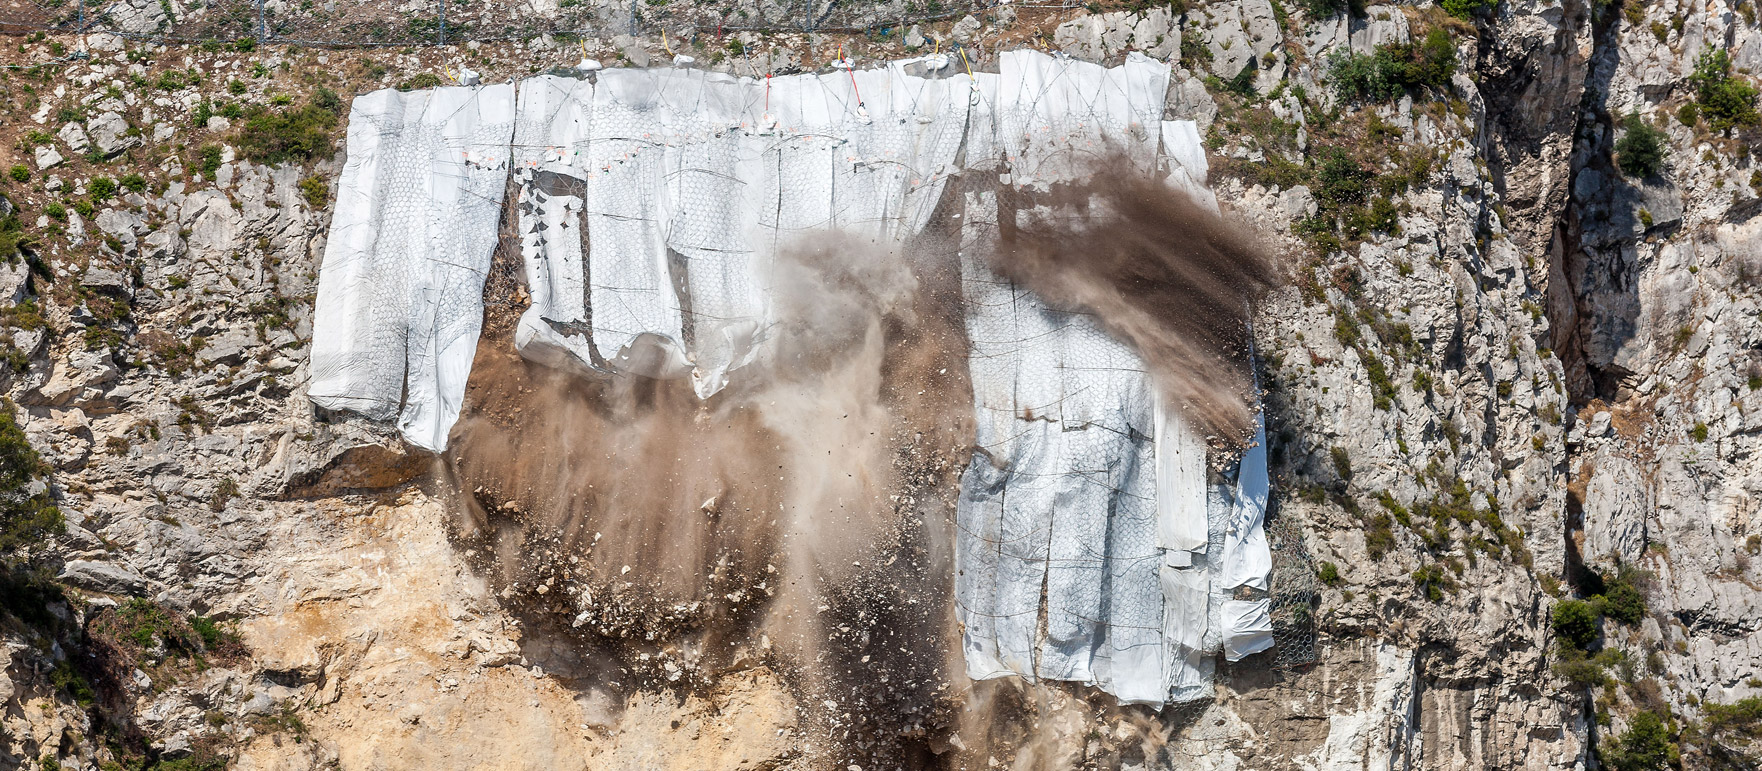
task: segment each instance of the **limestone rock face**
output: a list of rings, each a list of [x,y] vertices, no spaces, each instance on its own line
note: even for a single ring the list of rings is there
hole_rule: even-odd
[[[580,55],[633,67],[694,55],[704,68],[745,77],[817,69],[842,52],[859,61],[961,47],[980,70],[997,51],[1035,40],[1077,59],[1112,63],[1135,51],[1173,63],[1165,118],[1197,121],[1222,207],[1292,257],[1290,282],[1258,310],[1254,328],[1274,476],[1275,559],[1314,587],[1303,608],[1314,656],[1280,665],[1279,651],[1220,669],[1215,698],[1153,714],[1098,703],[1084,688],[958,683],[963,711],[912,736],[923,756],[975,767],[1182,769],[1587,769],[1641,710],[1705,724],[1706,707],[1762,694],[1762,192],[1753,126],[1724,134],[1683,114],[1701,52],[1726,49],[1740,79],[1762,73],[1762,28],[1738,3],[1662,1],[1605,9],[1577,0],[1507,0],[1464,25],[1428,4],[1371,6],[1318,19],[1296,4],[1248,0],[1047,17],[1008,5],[901,24],[889,34],[703,32],[584,41]],[[803,747],[834,741],[849,705],[828,708],[775,663],[780,640],[727,640],[735,664],[684,689],[642,687],[610,661],[637,649],[585,649],[522,614],[532,594],[503,593],[464,539],[483,523],[436,478],[437,457],[402,444],[390,428],[315,409],[304,396],[317,276],[340,156],[268,167],[235,147],[234,122],[197,106],[307,96],[320,70],[345,97],[468,63],[492,83],[578,53],[550,39],[383,51],[144,49],[131,38],[89,34],[89,58],[66,62],[12,122],[45,133],[19,145],[20,161],[57,175],[15,184],[4,198],[36,241],[22,259],[0,261],[0,388],[52,475],[29,489],[52,497],[67,525],[37,557],[67,594],[45,605],[41,629],[95,630],[146,602],[179,620],[212,619],[243,641],[186,670],[167,644],[146,645],[103,686],[165,759],[227,746],[234,768],[813,768]],[[66,768],[104,767],[103,726],[65,690],[72,638],[0,625],[0,768],[31,768],[50,753]],[[1416,41],[1441,24],[1454,31],[1458,65],[1447,83],[1371,104],[1343,97],[1330,62]],[[1633,665],[1589,686],[1564,677],[1550,614],[1566,598],[1590,599],[1618,581],[1636,587],[1646,606],[1636,620],[1602,619],[1599,643]],[[174,0],[100,3],[117,32],[147,36],[213,9]],[[1631,178],[1613,160],[1629,114],[1665,132],[1659,173]],[[1318,228],[1344,205],[1370,219],[1380,198],[1386,219],[1326,246]],[[1363,198],[1344,202],[1337,178],[1318,174],[1336,149],[1361,166]],[[1710,766],[1710,743],[1754,755],[1739,739],[1683,735],[1683,768]],[[730,19],[799,18],[801,6],[744,2]],[[168,69],[206,73],[200,86],[142,88]],[[96,177],[142,179],[107,199],[91,195]],[[517,10],[555,19],[576,7],[546,0]],[[936,76],[964,77],[959,59]]]

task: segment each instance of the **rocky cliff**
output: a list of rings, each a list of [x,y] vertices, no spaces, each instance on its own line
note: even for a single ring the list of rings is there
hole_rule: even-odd
[[[0,286],[9,422],[0,422],[0,482],[5,482],[0,768],[1462,768],[1755,768],[1762,707],[1762,521],[1755,521],[1762,487],[1762,178],[1756,90],[1762,47],[1756,2],[1448,0],[1441,6],[1241,1],[1077,10],[1012,6],[863,35],[728,33],[362,50],[142,43],[110,35],[19,37],[7,52],[0,126],[10,139]],[[348,98],[376,87],[428,87],[467,67],[499,80],[593,57],[638,64],[685,52],[710,69],[791,72],[958,44],[980,69],[1000,50],[1029,44],[1103,62],[1137,50],[1175,62],[1169,117],[1199,120],[1220,202],[1289,258],[1291,279],[1255,320],[1274,474],[1275,557],[1296,619],[1278,651],[1220,669],[1215,698],[1158,711],[1117,706],[1081,687],[961,682],[931,666],[912,720],[872,719],[864,704],[805,684],[765,640],[741,640],[706,670],[689,650],[607,654],[549,629],[480,559],[447,468],[361,419],[316,410],[305,398],[311,311]],[[932,457],[918,465],[933,480],[951,461]]]

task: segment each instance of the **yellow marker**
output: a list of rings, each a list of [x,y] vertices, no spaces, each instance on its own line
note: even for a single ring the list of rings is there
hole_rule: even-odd
[[[959,49],[962,60],[966,68],[967,73],[972,81],[976,82],[976,78],[973,74],[971,69],[970,62],[965,53],[964,46],[959,48]]]

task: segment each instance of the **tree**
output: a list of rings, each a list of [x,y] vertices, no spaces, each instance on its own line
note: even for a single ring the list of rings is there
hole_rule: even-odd
[[[46,489],[33,490],[33,484],[46,475],[49,469],[29,443],[14,417],[10,403],[6,403],[0,411],[0,555],[17,555],[20,550],[35,545],[49,535],[61,532],[64,518],[51,501]]]
[[[1630,721],[1628,729],[1619,737],[1612,740],[1609,747],[1602,753],[1604,762],[1615,771],[1662,771],[1670,766],[1676,751],[1664,721],[1655,713],[1648,711],[1638,712]]]
[[[1551,619],[1552,629],[1563,645],[1582,650],[1588,648],[1598,637],[1598,618],[1597,613],[1590,603],[1577,600],[1563,600],[1554,607]]]
[[[1755,125],[1762,121],[1755,107],[1758,92],[1755,86],[1733,76],[1729,53],[1723,48],[1709,48],[1699,56],[1694,73],[1690,75],[1689,81],[1695,88],[1701,111],[1714,131],[1724,132],[1741,125]]]
[[[1665,133],[1645,122],[1637,112],[1632,112],[1621,122],[1625,133],[1615,144],[1618,164],[1623,173],[1632,177],[1641,178],[1653,176],[1661,170],[1668,147]]]

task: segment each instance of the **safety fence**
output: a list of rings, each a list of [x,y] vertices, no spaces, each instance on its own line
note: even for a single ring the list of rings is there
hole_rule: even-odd
[[[159,42],[250,42],[257,45],[288,44],[338,48],[429,45],[478,41],[602,39],[622,35],[682,38],[750,31],[847,33],[883,37],[903,34],[912,25],[959,18],[969,14],[1010,13],[1015,8],[1076,8],[1077,0],[1045,0],[1027,5],[999,0],[862,0],[511,0],[113,0],[0,0],[0,32],[112,33],[129,38]]]

